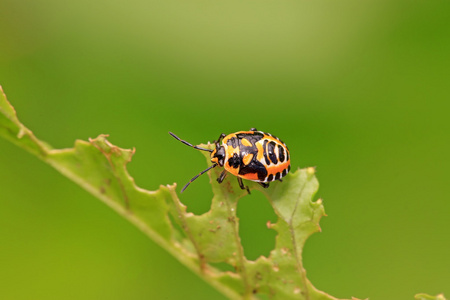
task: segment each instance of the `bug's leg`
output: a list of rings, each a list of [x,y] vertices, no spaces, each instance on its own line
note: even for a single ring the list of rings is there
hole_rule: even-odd
[[[277,179],[281,182],[284,181],[280,178],[281,179]]]
[[[268,188],[269,187],[269,183],[257,182],[264,188]]]
[[[259,131],[255,128],[251,128],[250,131]]]
[[[227,135],[223,133],[222,132],[218,139],[215,143],[216,144],[220,144],[221,140]]]
[[[244,186],[243,182],[241,177],[237,177],[238,182],[240,187],[242,190],[246,189],[249,195],[250,194],[251,194],[249,189],[248,186]]]
[[[218,183],[221,184],[225,178],[228,172],[225,170],[223,170],[219,177],[217,179]]]

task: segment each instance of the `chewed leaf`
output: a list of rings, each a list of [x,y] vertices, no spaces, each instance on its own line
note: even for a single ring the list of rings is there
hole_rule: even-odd
[[[274,224],[267,225],[278,232],[275,249],[270,252],[269,258],[261,257],[254,261],[246,259],[239,237],[239,220],[236,215],[237,203],[241,197],[247,196],[247,192],[240,189],[233,177],[219,185],[215,180],[222,170],[214,170],[210,175],[214,195],[211,211],[201,216],[191,216],[199,222],[204,221],[202,228],[219,223],[221,227],[216,232],[227,231],[227,240],[221,240],[217,232],[211,242],[221,244],[225,241],[228,247],[220,251],[222,261],[232,265],[236,271],[232,274],[241,280],[242,290],[238,291],[245,297],[263,295],[275,299],[336,299],[324,293],[318,292],[306,278],[306,273],[303,267],[301,254],[304,243],[311,234],[320,230],[319,221],[324,214],[324,210],[321,200],[314,202],[312,200],[318,188],[318,182],[315,176],[314,168],[300,169],[284,177],[282,182],[273,182],[267,190],[254,183],[248,183],[251,190],[256,189],[262,192],[271,203],[279,220]],[[218,257],[216,252],[207,252],[202,254],[206,262],[216,262]],[[208,161],[210,155],[204,154]],[[234,238],[229,238],[230,234]]]
[[[38,140],[31,131],[22,124],[18,120],[16,112],[12,105],[9,103],[5,95],[1,86],[0,87],[0,136],[23,148],[28,151],[42,159],[46,154],[50,147],[43,142]]]
[[[62,173],[68,176],[126,217],[138,224],[152,229],[152,231],[146,230],[148,234],[167,240],[171,239],[173,229],[168,218],[169,207],[164,199],[171,199],[170,191],[174,186],[161,187],[159,190],[152,192],[141,189],[136,186],[133,179],[126,170],[126,164],[131,160],[134,150],[121,149],[109,143],[104,135],[88,141],[76,141],[74,149],[49,150],[46,160]]]
[[[251,190],[260,190],[271,204],[278,218],[276,223],[266,225],[277,232],[275,247],[268,257],[260,257],[255,260],[249,260],[245,257],[239,234],[239,219],[237,215],[238,200],[244,197],[251,197],[246,190],[241,190],[233,176],[229,176],[220,185],[216,180],[221,171],[218,167],[208,172],[214,195],[210,210],[202,215],[196,215],[187,212],[187,208],[178,198],[175,185],[161,185],[157,191],[149,191],[138,187],[128,172],[126,166],[131,160],[135,150],[123,149],[111,144],[105,134],[86,141],[77,140],[73,148],[63,149],[54,149],[34,136],[32,132],[21,123],[0,87],[0,136],[33,154],[101,200],[131,222],[182,263],[218,290],[231,299],[263,299],[332,300],[337,299],[316,289],[307,278],[302,259],[302,249],[308,237],[315,232],[320,231],[319,221],[324,214],[324,208],[321,200],[314,201],[314,196],[318,189],[318,183],[314,168],[300,169],[287,175],[282,182],[274,182],[266,190],[255,183],[247,182]],[[419,293],[415,299],[426,299],[445,300],[443,294],[433,297]],[[211,164],[209,155],[206,153],[207,163]],[[201,145],[206,148],[213,145]]]
[[[128,173],[126,166],[131,160],[135,150],[123,149],[111,144],[107,139],[107,135],[101,135],[88,141],[76,140],[73,148],[63,149],[54,149],[38,139],[33,133],[20,122],[14,109],[8,101],[0,86],[0,136],[35,155],[108,205],[132,223],[191,270],[201,276],[208,282],[224,294],[231,298],[238,298],[239,281],[234,278],[229,279],[225,276],[215,277],[206,271],[206,264],[199,249],[208,253],[219,253],[206,238],[198,240],[194,237],[204,232],[203,222],[197,222],[186,210],[179,200],[175,191],[176,185],[161,185],[157,191],[148,191],[136,186],[134,179]],[[229,235],[221,235],[221,240]]]

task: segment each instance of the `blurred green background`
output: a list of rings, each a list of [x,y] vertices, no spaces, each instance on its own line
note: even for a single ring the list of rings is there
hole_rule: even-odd
[[[315,166],[321,186],[317,197],[322,197],[328,216],[321,221],[322,232],[312,236],[304,248],[304,261],[309,279],[319,289],[339,298],[410,299],[418,292],[450,294],[450,1],[177,1],[109,1],[3,0],[0,5],[0,82],[23,123],[39,137],[57,148],[71,147],[75,139],[84,139],[108,132],[111,142],[125,148],[138,148],[129,170],[139,186],[150,189],[177,181],[181,186],[206,166],[203,156],[175,141],[166,133],[170,130],[194,144],[215,140],[221,134],[255,127],[279,136],[290,148],[293,168]],[[101,202],[45,164],[4,140],[0,140],[0,299],[225,299]],[[246,256],[251,259],[268,254],[274,243],[274,233],[266,228],[266,221],[276,219],[266,199],[256,193],[241,200],[238,210]],[[195,213],[207,212],[211,195],[206,175],[182,194],[182,201]]]

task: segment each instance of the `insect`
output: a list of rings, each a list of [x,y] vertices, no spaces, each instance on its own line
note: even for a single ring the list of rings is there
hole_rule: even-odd
[[[277,180],[282,181],[281,178],[285,176],[290,170],[290,160],[289,151],[286,145],[278,138],[270,134],[259,131],[255,128],[252,128],[248,131],[240,131],[226,135],[222,133],[217,141],[214,142],[215,146],[215,150],[207,149],[193,145],[186,141],[181,139],[171,132],[168,133],[176,139],[186,145],[198,150],[210,152],[212,165],[195,176],[183,187],[182,192],[195,180],[201,175],[213,168],[219,166],[225,168],[216,180],[221,184],[229,172],[236,176],[241,189],[245,189],[250,193],[248,186],[244,186],[242,179],[250,180],[258,183],[265,188],[269,187],[269,182]]]

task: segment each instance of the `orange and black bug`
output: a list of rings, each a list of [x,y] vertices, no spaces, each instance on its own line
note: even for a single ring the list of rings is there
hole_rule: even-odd
[[[223,171],[217,179],[218,183],[222,183],[228,172],[236,176],[241,189],[245,189],[250,193],[249,189],[243,185],[242,179],[250,180],[258,183],[265,188],[269,187],[269,182],[280,180],[290,171],[290,160],[289,151],[286,145],[279,139],[271,134],[262,132],[253,128],[248,131],[241,131],[226,135],[222,133],[217,141],[214,142],[215,146],[215,150],[206,149],[193,145],[188,142],[181,139],[171,132],[169,134],[186,145],[202,151],[207,151],[211,153],[211,159],[212,165],[192,178],[183,188],[181,193],[188,187],[190,183],[209,170],[217,166],[224,167]]]

